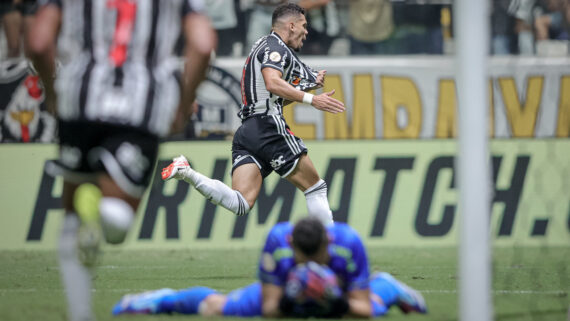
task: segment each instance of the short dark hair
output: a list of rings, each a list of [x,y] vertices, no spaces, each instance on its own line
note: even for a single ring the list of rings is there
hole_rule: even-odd
[[[276,23],[281,17],[289,15],[305,15],[305,9],[296,4],[292,3],[288,3],[278,6],[274,11],[272,17],[272,26],[275,26]]]
[[[321,247],[328,242],[326,230],[322,222],[316,218],[309,217],[299,220],[295,225],[292,232],[292,243],[293,247],[299,249],[304,255],[309,256],[316,254]]]

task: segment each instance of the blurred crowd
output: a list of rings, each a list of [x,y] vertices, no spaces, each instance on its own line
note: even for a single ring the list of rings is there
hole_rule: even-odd
[[[454,54],[453,9],[456,0],[289,0],[306,8],[309,33],[300,55],[323,55],[340,57],[362,55],[403,55],[410,54],[439,55]],[[13,142],[51,142],[55,139],[56,121],[46,110],[38,77],[25,58],[25,35],[33,20],[37,7],[37,0],[0,0],[0,143]],[[570,0],[488,0],[489,4],[490,35],[489,40],[490,55],[506,55],[569,56],[570,10]],[[288,0],[205,0],[206,8],[219,37],[218,57],[243,57],[247,55],[254,41],[263,35],[269,33],[272,13],[275,7]],[[220,92],[221,102],[205,99],[195,106],[195,115],[181,139],[205,138],[210,139],[222,139],[227,136],[233,126],[230,118],[222,116],[240,100],[225,92],[234,92],[224,87]],[[239,93],[239,80],[229,74],[224,76],[221,69],[216,75],[236,81],[226,82],[224,86],[236,85]]]
[[[289,0],[289,2],[296,2],[307,10],[309,33],[301,53],[307,55],[323,55],[344,56],[348,55],[441,54],[445,53],[444,39],[451,36],[451,0],[432,0],[416,1],[398,0]],[[271,14],[274,8],[287,0],[207,0],[210,15],[220,36],[218,55],[225,56],[239,56],[246,55],[255,40],[270,30],[271,22]]]
[[[492,6],[491,27],[492,31],[491,42],[491,49],[493,54],[498,55],[510,54],[552,56],[568,55],[568,44],[570,29],[570,0],[492,0]]]
[[[453,28],[452,13],[454,0],[293,0],[308,11],[309,35],[301,53],[308,55],[331,55],[335,56],[362,55],[441,54],[453,54]],[[490,0],[490,46],[492,54],[501,55],[510,54],[554,56],[568,54],[568,36],[570,29],[570,0]],[[207,0],[208,10],[214,24],[220,35],[219,56],[245,56],[255,40],[270,30],[271,13],[275,7],[288,0]]]
[[[452,9],[454,0],[289,0],[306,8],[309,25],[309,34],[301,53],[307,55],[330,55],[334,56],[363,55],[438,54],[453,54],[453,32]],[[569,54],[568,45],[570,26],[570,0],[490,0],[491,53],[497,55],[511,54],[552,56]],[[246,55],[256,39],[269,32],[271,25],[271,15],[274,8],[287,0],[205,0],[207,11],[219,35],[220,40],[217,55],[241,57]],[[22,40],[26,28],[33,16],[36,0],[3,0],[0,4],[0,11],[3,33],[1,57],[16,57],[22,55]]]

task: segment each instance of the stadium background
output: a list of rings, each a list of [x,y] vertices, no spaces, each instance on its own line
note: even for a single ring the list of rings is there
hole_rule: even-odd
[[[293,132],[305,139],[317,168],[330,186],[330,202],[337,221],[347,221],[358,230],[371,245],[452,245],[456,243],[457,192],[455,184],[454,159],[456,151],[456,92],[451,58],[443,57],[413,57],[415,58],[353,59],[310,58],[307,63],[329,70],[324,90],[337,89],[335,96],[347,103],[347,113],[336,116],[320,113],[309,106],[295,103],[287,108],[286,117]],[[493,58],[489,68],[491,153],[489,157],[493,167],[494,189],[492,223],[497,244],[569,245],[570,179],[570,66],[568,57],[537,61],[531,58]],[[211,205],[185,183],[154,181],[145,206],[141,209],[136,229],[126,247],[170,246],[177,247],[255,247],[273,223],[301,216],[306,212],[303,195],[277,177],[271,177],[266,181],[257,205],[247,218],[235,218],[222,209]],[[62,181],[49,177],[43,170],[45,161],[56,156],[55,146],[47,144],[2,144],[2,202],[7,213],[2,216],[0,248],[54,248],[60,216],[57,211]],[[202,120],[194,123],[202,135],[229,136],[239,121],[236,116],[235,89],[241,66],[241,60],[219,58],[198,96]],[[184,153],[198,171],[229,183],[230,157],[228,141],[167,142],[163,146],[159,169],[173,156]],[[27,195],[29,201],[23,203],[18,195]],[[25,171],[13,170],[24,165]]]
[[[432,320],[453,319],[456,315],[455,272],[459,209],[455,177],[457,93],[452,55],[357,57],[307,57],[307,64],[328,70],[325,90],[336,89],[335,97],[346,102],[348,112],[333,117],[298,103],[287,108],[286,117],[294,133],[304,138],[317,169],[329,185],[330,204],[337,220],[349,222],[364,238],[374,267],[388,270],[423,292],[436,314]],[[494,297],[497,320],[564,320],[569,306],[570,262],[570,57],[496,56],[490,59],[489,73],[490,149],[489,159],[493,171],[491,231],[494,253]],[[256,206],[248,216],[239,218],[209,203],[186,183],[162,182],[157,174],[138,214],[136,223],[125,244],[117,248],[106,247],[108,252],[101,278],[124,279],[126,284],[95,283],[104,298],[96,299],[98,317],[104,320],[111,303],[127,291],[151,289],[164,286],[183,287],[198,283],[226,291],[251,281],[261,239],[275,222],[303,217],[306,212],[303,194],[273,174],[266,180]],[[0,60],[0,118],[1,122],[0,169],[0,253],[3,276],[0,280],[1,319],[9,320],[38,318],[33,314],[20,314],[15,303],[59,288],[54,259],[62,212],[59,203],[63,181],[49,177],[44,171],[45,161],[56,157],[54,120],[44,110],[25,60]],[[179,154],[186,154],[193,166],[204,174],[230,183],[230,136],[238,124],[239,81],[243,58],[217,57],[198,95],[199,110],[187,132],[164,143],[157,169]],[[180,273],[176,281],[157,274],[139,283],[147,275],[143,267],[160,269],[163,265],[173,265],[166,275]],[[56,290],[58,301],[43,312],[49,319],[59,320],[64,300]],[[125,264],[140,267],[139,275],[120,270]],[[35,279],[44,273],[53,279],[47,286]],[[237,264],[233,270],[224,258]]]

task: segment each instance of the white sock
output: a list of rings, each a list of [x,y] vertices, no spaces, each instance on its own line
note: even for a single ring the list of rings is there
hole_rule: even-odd
[[[310,187],[304,192],[306,199],[308,211],[309,216],[315,217],[321,220],[325,225],[333,223],[332,212],[331,212],[327,197],[327,185],[324,180],[320,179],[317,183]]]
[[[99,208],[101,219],[101,225],[105,239],[109,243],[114,244],[118,244],[123,242],[129,230],[133,223],[135,214],[132,208],[128,203],[121,199],[112,197],[105,197],[100,200]]]
[[[63,226],[60,236],[58,247],[59,249],[58,253],[60,272],[64,287],[67,299],[69,317],[71,321],[83,321],[94,320],[93,314],[91,308],[91,273],[79,260],[77,250],[77,234],[80,223],[77,215],[65,215]]]
[[[237,215],[241,216],[246,214],[251,210],[248,203],[239,191],[232,189],[222,182],[218,180],[211,179],[189,168],[188,170],[184,172],[184,180],[192,185],[204,196],[213,203],[217,205],[220,205]]]

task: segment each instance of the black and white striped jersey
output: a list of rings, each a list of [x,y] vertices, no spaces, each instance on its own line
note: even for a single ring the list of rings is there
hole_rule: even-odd
[[[316,79],[318,72],[304,64],[297,56],[282,40],[277,33],[273,32],[268,35],[261,38],[255,43],[244,65],[241,82],[242,105],[239,114],[240,118],[245,119],[254,115],[282,115],[283,99],[269,92],[266,88],[264,80],[261,71],[264,68],[273,68],[279,70],[282,74],[282,78],[297,89],[305,91],[313,88],[317,86]]]
[[[40,5],[58,5],[62,11],[62,22],[58,42],[58,57],[63,66],[57,73],[56,88],[58,95],[58,115],[61,120],[84,120],[120,124],[141,128],[162,137],[168,133],[178,105],[180,94],[180,84],[176,74],[180,68],[179,59],[174,55],[176,43],[181,33],[183,18],[192,12],[203,12],[203,0],[39,0]]]

